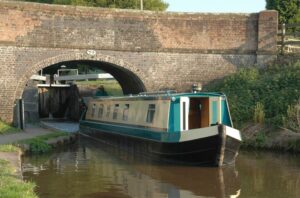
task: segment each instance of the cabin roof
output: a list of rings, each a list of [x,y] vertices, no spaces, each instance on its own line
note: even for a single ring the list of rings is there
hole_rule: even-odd
[[[173,97],[175,97],[175,99],[177,99],[181,97],[213,97],[226,96],[222,93],[218,92],[198,92],[196,93],[167,93],[161,94],[150,93],[152,94],[143,93],[135,95],[117,96],[98,96],[100,97],[95,96],[94,99],[101,100],[141,100],[139,99],[146,100],[155,100],[159,99],[163,100],[167,100]]]

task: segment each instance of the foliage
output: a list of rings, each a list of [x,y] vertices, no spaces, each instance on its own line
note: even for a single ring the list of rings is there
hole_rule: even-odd
[[[9,144],[4,144],[6,145],[0,145],[0,151],[3,152],[15,152],[19,151],[19,148],[13,145]]]
[[[66,136],[67,136],[70,134],[66,132],[56,131],[55,132],[48,134],[39,136],[35,138],[31,139],[22,140],[17,143],[26,144],[30,144],[32,141],[37,140],[45,141],[59,137]]]
[[[14,174],[14,170],[8,162],[4,160],[0,159],[0,193],[1,197],[8,197],[15,198],[20,197],[33,198],[37,198],[36,194],[35,196],[34,190],[35,184],[30,182],[26,182],[22,181],[15,176]]]
[[[300,140],[298,139],[294,140],[289,141],[287,150],[295,152],[300,152]]]
[[[140,0],[25,0],[23,1],[35,2],[52,4],[71,5],[85,6],[96,7],[115,8],[128,9],[140,9]],[[144,0],[144,6],[143,6],[145,10],[162,11],[166,10],[168,8],[168,4],[161,0]]]
[[[105,90],[108,94],[110,96],[119,96],[123,95],[123,92],[121,87],[117,80],[90,80],[88,81],[77,81],[75,82],[79,88],[83,88],[96,89],[101,85],[103,85]]]
[[[293,106],[289,105],[287,110],[287,114],[286,117],[283,117],[283,123],[285,127],[290,129],[296,132],[300,132],[300,98],[298,103],[299,104],[297,104]]]
[[[48,144],[45,142],[48,140],[64,136],[68,136],[69,134],[69,133],[57,131],[49,134],[36,137],[36,138],[24,140],[17,142],[20,144],[25,144],[29,145],[29,151],[35,154],[41,154],[49,152],[52,150],[52,147]]]
[[[265,144],[266,140],[266,136],[264,132],[262,132],[262,131],[258,133],[256,137],[255,144],[256,147],[261,147]]]
[[[259,131],[254,138],[248,138],[250,139],[245,138],[245,140],[243,137],[243,141],[241,146],[244,148],[253,148],[257,149],[260,148],[264,148],[265,144],[267,140],[266,132],[262,131]]]
[[[282,23],[287,23],[291,20],[295,18],[300,7],[299,6],[299,1],[297,0],[266,0],[266,8],[269,9],[274,9],[278,11],[279,13],[279,22]]]
[[[297,12],[295,16],[289,20],[289,23],[293,24],[294,23],[300,23],[300,6],[299,4]]]
[[[21,131],[17,128],[15,128],[1,121],[0,122],[0,135],[2,134],[11,133],[18,132]]]
[[[296,104],[300,96],[300,62],[290,65],[276,65],[270,66],[264,69],[248,68],[241,69],[236,73],[230,76],[226,77],[222,80],[206,86],[204,89],[210,91],[218,91],[223,92],[227,95],[230,106],[231,114],[234,122],[239,126],[252,120],[257,102],[259,101],[264,104],[265,122],[277,126],[282,126],[283,122],[282,117],[286,117],[288,106]]]
[[[38,139],[34,139],[36,140],[32,140],[29,145],[29,149],[31,153],[36,154],[40,154],[49,152],[52,149],[50,145],[48,145],[45,141]]]
[[[258,104],[257,102],[254,110],[254,115],[253,119],[255,123],[258,123],[263,124],[265,119],[264,106],[262,103],[258,102]]]

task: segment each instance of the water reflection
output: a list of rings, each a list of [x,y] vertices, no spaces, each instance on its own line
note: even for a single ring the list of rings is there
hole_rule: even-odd
[[[165,164],[161,164],[139,156],[133,155],[120,149],[109,147],[90,140],[82,139],[78,146],[74,148],[47,156],[39,157],[25,157],[23,160],[24,179],[36,181],[38,187],[37,190],[40,197],[125,197],[148,198],[153,197],[157,198],[162,197],[166,198],[207,197],[238,197],[240,193],[240,186],[237,172],[233,167],[229,167],[221,169],[217,168],[209,168],[178,166],[174,166]]]
[[[285,197],[292,198],[300,198],[300,160],[299,155],[283,154],[278,153],[262,152],[242,152],[239,157],[237,163],[237,169],[239,170],[241,181],[241,197],[264,197],[281,198]]]

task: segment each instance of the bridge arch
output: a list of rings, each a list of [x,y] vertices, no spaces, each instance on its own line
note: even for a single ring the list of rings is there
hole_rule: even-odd
[[[136,93],[147,91],[143,80],[146,79],[146,75],[139,69],[135,66],[121,59],[106,55],[98,53],[95,51],[88,51],[85,53],[80,52],[64,54],[48,58],[41,61],[28,67],[28,68],[23,74],[20,78],[17,85],[14,98],[18,99],[22,98],[22,94],[27,82],[31,76],[35,74],[42,69],[52,65],[61,63],[74,61],[91,62],[96,62],[103,63],[101,67],[99,65],[99,68],[111,74],[119,83],[122,88],[124,94],[138,94]]]

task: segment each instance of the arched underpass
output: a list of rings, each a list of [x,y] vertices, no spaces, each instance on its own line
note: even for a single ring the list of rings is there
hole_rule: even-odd
[[[110,63],[101,61],[89,60],[73,60],[69,61],[63,61],[44,67],[36,73],[40,79],[47,78],[52,80],[38,81],[38,78],[33,78],[27,82],[22,95],[22,99],[24,106],[23,114],[18,107],[16,112],[14,118],[20,122],[24,121],[26,123],[21,126],[26,126],[27,123],[42,121],[44,125],[45,123],[54,126],[59,126],[57,123],[53,124],[53,119],[60,123],[64,122],[69,123],[70,120],[78,122],[82,113],[82,109],[81,109],[83,98],[94,96],[96,89],[102,84],[110,96],[114,96],[114,93],[110,92],[108,84],[113,84],[119,91],[118,95],[138,94],[138,93],[146,91],[145,85],[139,77],[131,71],[123,67]],[[54,77],[59,75],[59,70],[64,71],[77,71],[75,76],[73,73],[70,77],[74,77],[74,80],[62,81],[56,81]],[[110,74],[113,78],[111,79],[95,79],[89,80],[88,77],[91,74],[99,74],[104,73]],[[81,81],[75,80],[80,75]],[[87,79],[82,81],[83,76],[87,76]],[[90,90],[88,95],[84,90]],[[86,89],[82,84],[88,85]],[[22,119],[21,113],[24,115]]]
[[[79,66],[86,65],[90,67],[90,68],[99,69],[106,73],[107,73],[111,74],[114,78],[120,85],[122,89],[124,95],[133,94],[138,94],[138,93],[146,91],[145,85],[139,77],[131,71],[121,66],[119,66],[115,64],[106,62],[90,60],[78,60],[74,61],[68,61],[62,62],[46,67],[44,70],[48,68],[55,68],[54,70],[60,69],[60,68],[63,64],[67,68],[77,69]]]

